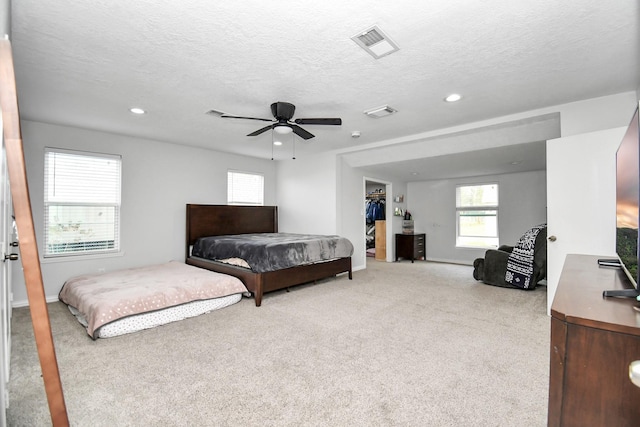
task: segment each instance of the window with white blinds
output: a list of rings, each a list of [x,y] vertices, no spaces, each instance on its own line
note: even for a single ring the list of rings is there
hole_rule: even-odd
[[[456,187],[456,216],[457,234],[456,247],[469,247],[492,248],[497,247],[499,243],[498,234],[498,183],[490,184],[468,185],[460,185]]]
[[[264,176],[259,174],[235,171],[228,171],[228,194],[227,201],[229,205],[257,205],[262,206],[264,203]]]
[[[116,252],[120,249],[119,231],[121,195],[121,157],[115,155],[97,154],[57,149],[45,148],[44,187],[44,257],[54,257]]]

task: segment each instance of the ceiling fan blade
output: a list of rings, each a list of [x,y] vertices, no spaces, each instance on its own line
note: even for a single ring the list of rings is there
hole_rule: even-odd
[[[295,123],[305,125],[341,125],[343,121],[339,118],[299,118],[295,119]]]
[[[315,136],[302,128],[296,125],[290,125],[293,130],[294,133],[302,138],[306,140],[310,139],[314,137]]]
[[[253,132],[247,135],[248,136],[256,136],[265,132],[271,129],[272,129],[273,125],[269,125],[265,127],[264,127]]]
[[[251,117],[237,116],[225,114],[224,114],[219,117],[226,118],[243,119],[254,120],[258,120],[262,121],[273,122],[273,119],[268,119]]]

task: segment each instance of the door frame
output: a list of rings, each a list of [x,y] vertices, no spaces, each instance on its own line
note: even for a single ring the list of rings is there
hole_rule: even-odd
[[[367,177],[369,176],[363,176],[363,181],[362,194],[366,196],[367,190],[367,183],[372,183],[384,185],[386,197],[385,208],[386,234],[386,251],[385,258],[386,262],[393,262],[394,258],[393,256],[395,249],[395,243],[392,238],[393,236],[393,228],[391,219],[393,218],[393,210],[392,203],[389,202],[392,194],[392,183],[389,181],[377,178]],[[365,269],[367,264],[366,241],[366,236],[363,234],[362,242],[364,253],[364,259]],[[366,214],[364,217],[366,223]]]

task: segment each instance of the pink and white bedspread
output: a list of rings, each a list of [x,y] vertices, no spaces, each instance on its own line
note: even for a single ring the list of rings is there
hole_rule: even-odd
[[[238,278],[188,265],[181,262],[172,261],[164,264],[127,269],[101,274],[82,275],[67,280],[60,291],[59,299],[70,307],[71,311],[86,328],[89,335],[95,339],[99,337],[101,328],[124,319],[128,320],[147,317],[152,319],[152,324],[137,329],[142,329],[195,315],[192,303],[197,306],[202,306],[205,312],[215,308],[221,308],[219,303],[203,304],[203,302],[226,298],[223,307],[239,301],[247,289]],[[185,315],[175,314],[177,309],[184,309]],[[167,309],[172,315],[157,315]],[[128,330],[122,333],[132,332]]]

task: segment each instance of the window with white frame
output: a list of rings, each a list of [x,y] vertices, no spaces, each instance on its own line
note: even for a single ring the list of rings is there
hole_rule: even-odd
[[[486,248],[498,246],[498,183],[491,184],[461,185],[456,187],[456,215],[457,233],[456,246],[463,247],[479,247]]]
[[[260,206],[264,205],[264,175],[249,172],[231,171],[228,172],[228,188],[227,201],[229,205],[256,205]]]
[[[90,153],[50,148],[45,148],[44,184],[44,257],[56,257],[118,252],[120,248],[121,164],[121,156]]]

